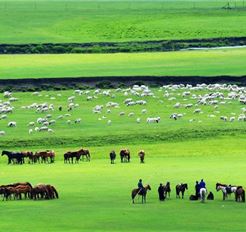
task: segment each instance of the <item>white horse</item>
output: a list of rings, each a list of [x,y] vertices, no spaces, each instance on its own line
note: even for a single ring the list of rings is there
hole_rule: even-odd
[[[237,186],[230,186],[217,184],[216,186],[216,190],[218,191],[221,190],[223,194],[223,200],[225,200],[228,196],[229,195],[230,197],[231,193],[234,193],[235,195],[237,188]]]
[[[204,203],[206,198],[207,191],[206,188],[201,188],[200,190],[200,194],[201,202]]]

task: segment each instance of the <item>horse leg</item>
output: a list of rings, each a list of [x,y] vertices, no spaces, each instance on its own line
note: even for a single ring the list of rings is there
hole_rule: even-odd
[[[184,192],[182,190],[182,199],[184,199]]]

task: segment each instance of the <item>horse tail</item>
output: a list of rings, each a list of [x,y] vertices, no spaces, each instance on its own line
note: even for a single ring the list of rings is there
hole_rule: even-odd
[[[54,192],[56,198],[58,199],[59,197],[58,193],[54,186],[52,186],[52,188]]]
[[[242,202],[245,202],[245,190],[243,190],[242,195]]]

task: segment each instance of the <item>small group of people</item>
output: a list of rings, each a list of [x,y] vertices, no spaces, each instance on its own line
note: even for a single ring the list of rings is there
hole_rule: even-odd
[[[166,186],[170,186],[170,182],[167,182],[167,184],[165,187],[161,182],[158,188],[159,199],[160,201],[164,201],[166,198],[166,193],[165,189],[166,191]],[[142,179],[140,179],[138,183],[139,194],[142,190],[143,192],[144,185],[143,187]]]
[[[196,180],[195,189],[195,194],[197,198],[200,198],[200,189],[205,188],[206,190],[206,184],[202,178],[199,184],[198,180],[197,182]]]

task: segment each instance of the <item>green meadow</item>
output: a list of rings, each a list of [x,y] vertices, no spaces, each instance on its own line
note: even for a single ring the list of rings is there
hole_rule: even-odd
[[[55,164],[41,164],[7,165],[5,158],[1,157],[1,183],[3,184],[21,181],[29,181],[33,184],[42,183],[52,183],[59,192],[59,199],[47,201],[22,200],[18,201],[1,201],[1,221],[0,226],[1,230],[20,231],[20,225],[22,230],[29,231],[141,231],[229,231],[243,231],[245,226],[245,204],[234,202],[234,196],[223,202],[221,192],[216,192],[215,187],[216,181],[246,186],[245,175],[246,162],[245,153],[245,137],[236,136],[234,137],[227,137],[204,139],[193,141],[175,142],[167,142],[155,144],[141,144],[135,145],[127,144],[90,147],[92,158],[91,162],[85,162],[73,165],[63,164],[62,156],[65,151],[71,150],[71,147],[54,148],[57,155]],[[188,200],[189,195],[194,193],[194,182],[202,178],[206,180],[208,190],[213,192],[216,200],[202,204],[198,201],[192,202]],[[144,184],[150,184],[152,190],[148,192],[146,205],[142,205],[139,198],[133,206],[130,196],[131,191],[136,185],[139,178],[143,179]],[[132,151],[132,159],[131,163],[120,164],[118,155],[115,165],[111,165],[108,158],[108,152],[114,148],[118,153],[121,148],[126,146]],[[161,203],[158,199],[157,190],[159,183],[170,181],[172,190],[171,198]],[[175,192],[175,184],[188,182],[188,190],[185,194],[184,200],[176,199]],[[144,149],[146,153],[146,164],[140,164],[137,155],[138,149]]]
[[[211,1],[205,0],[198,0],[168,1],[164,0],[156,1],[140,1],[136,0],[132,1],[106,1],[94,0],[90,1],[76,0],[69,1],[63,0],[58,1],[54,0],[49,1],[45,0],[38,1],[34,0],[10,0],[12,1],[0,0],[0,43],[16,44],[25,43],[89,42],[122,41],[142,41],[168,39],[189,39],[200,38],[235,37],[245,36],[245,23],[246,21],[245,4],[243,0],[233,0],[229,1],[229,9],[223,9],[227,6],[228,1],[222,0]]]
[[[45,78],[68,77],[82,77],[105,76],[144,76],[148,75],[159,76],[206,76],[227,75],[240,76],[245,75],[246,49],[241,47],[240,49],[226,49],[194,51],[165,52],[161,53],[128,53],[106,54],[64,54],[54,55],[50,54],[42,55],[0,55],[0,79],[6,79],[31,78]]]

